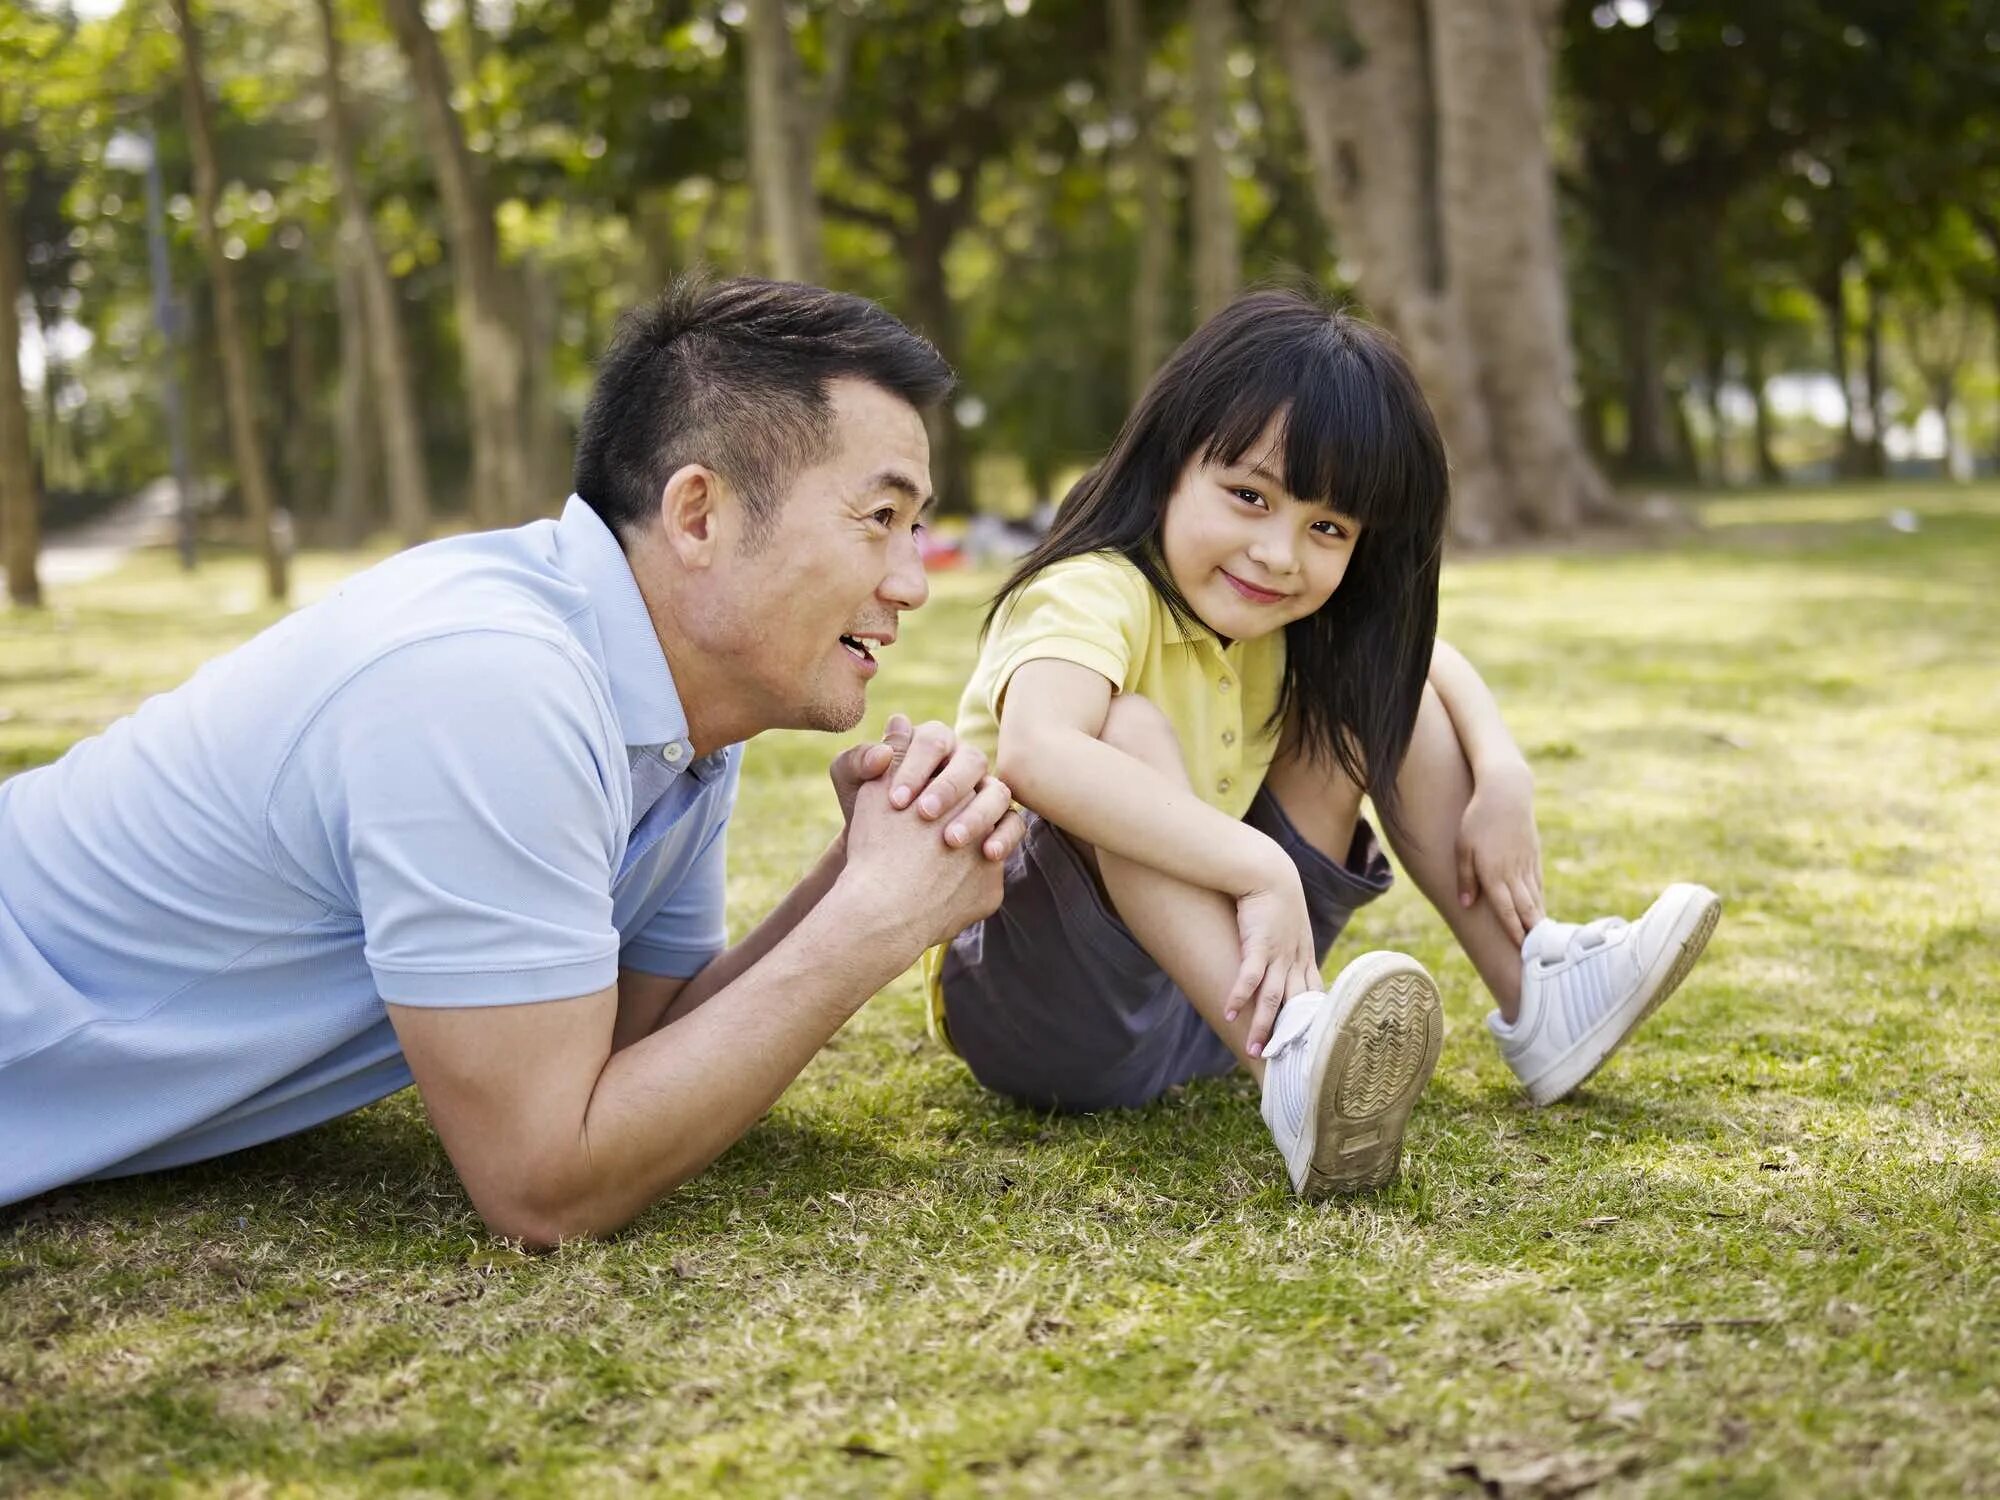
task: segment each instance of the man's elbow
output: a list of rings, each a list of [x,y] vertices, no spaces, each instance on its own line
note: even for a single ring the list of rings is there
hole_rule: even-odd
[[[488,1229],[494,1236],[520,1242],[527,1249],[538,1251],[553,1250],[565,1242],[601,1238],[625,1226],[633,1214],[618,1214],[584,1194],[552,1184],[523,1181],[504,1188],[472,1194],[474,1205]]]

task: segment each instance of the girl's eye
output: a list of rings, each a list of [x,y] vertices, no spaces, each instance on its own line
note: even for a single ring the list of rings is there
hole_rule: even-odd
[[[1347,533],[1338,523],[1330,521],[1313,523],[1313,529],[1323,535],[1337,540],[1345,539]]]
[[[1265,509],[1265,502],[1260,493],[1252,489],[1244,488],[1233,488],[1231,492],[1236,497],[1248,503]]]

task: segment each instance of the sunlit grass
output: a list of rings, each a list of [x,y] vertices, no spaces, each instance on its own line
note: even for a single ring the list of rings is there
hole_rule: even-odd
[[[485,1238],[409,1094],[297,1139],[179,1174],[60,1193],[0,1217],[0,1491],[219,1494],[428,1490],[476,1493],[1301,1493],[1570,1492],[1939,1493],[1991,1490],[2000,1462],[2000,1194],[1993,1137],[2000,1071],[2000,492],[1891,488],[1715,500],[1746,520],[1669,549],[1476,560],[1447,570],[1446,632],[1488,672],[1537,768],[1553,901],[1570,914],[1635,909],[1670,878],[1705,879],[1729,904],[1716,944],[1688,987],[1585,1093],[1547,1113],[1528,1110],[1483,1037],[1472,972],[1406,887],[1372,910],[1345,947],[1408,947],[1440,974],[1452,1029],[1400,1183],[1376,1198],[1304,1210],[1290,1201],[1247,1085],[1220,1080],[1133,1116],[1049,1120],[996,1103],[925,1042],[909,977],[865,1010],[748,1141],[616,1242],[524,1258]],[[0,755],[9,768],[41,761],[263,624],[247,563],[219,562],[192,585],[155,557],[59,597],[50,617],[0,616]],[[738,928],[772,902],[833,828],[822,738],[759,742],[731,849]],[[949,714],[988,579],[948,574],[887,660],[874,709]],[[343,565],[314,556],[301,576],[323,588]],[[1918,514],[1914,535],[1885,524],[1894,508]]]

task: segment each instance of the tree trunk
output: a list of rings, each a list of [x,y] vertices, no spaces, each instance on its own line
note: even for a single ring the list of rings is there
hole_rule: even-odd
[[[470,508],[476,523],[489,527],[515,524],[531,513],[530,470],[523,405],[523,356],[508,308],[508,280],[501,267],[496,225],[479,165],[468,148],[451,100],[451,77],[437,40],[422,14],[422,0],[384,0],[384,10],[410,67],[423,134],[445,207],[453,262],[453,285],[473,447]]]
[[[944,258],[959,224],[960,203],[939,204],[929,195],[929,169],[909,171],[906,179],[917,184],[915,229],[897,238],[907,277],[907,292],[915,326],[929,339],[952,368],[957,369],[960,343],[956,309],[950,299]],[[928,417],[933,478],[940,512],[964,515],[977,510],[969,445],[958,420],[953,399],[946,399]],[[961,187],[960,200],[967,198],[973,188],[969,181]]]
[[[1873,280],[1864,281],[1868,299],[1864,333],[1864,375],[1868,424],[1867,440],[1863,451],[1864,469],[1869,478],[1887,478],[1888,468],[1885,437],[1883,316],[1881,292]]]
[[[1836,263],[1817,278],[1813,290],[1827,319],[1830,359],[1843,402],[1843,429],[1838,471],[1844,477],[1857,477],[1862,471],[1862,449],[1853,389],[1845,292],[1844,266]]]
[[[1168,281],[1173,243],[1156,129],[1157,122],[1148,87],[1150,52],[1140,0],[1109,0],[1114,104],[1125,131],[1124,160],[1133,178],[1136,206],[1134,278],[1130,298],[1130,353],[1128,371],[1128,400],[1136,401],[1169,349]]]
[[[373,399],[363,276],[356,245],[343,233],[336,281],[338,304],[341,361],[337,420],[338,446],[332,520],[334,545],[350,550],[359,546],[369,527],[374,507],[370,501],[380,456],[380,426],[370,417]]]
[[[1719,339],[1711,337],[1704,351],[1703,390],[1704,405],[1711,433],[1711,449],[1709,465],[1709,480],[1718,487],[1728,487],[1731,481],[1725,413],[1722,396],[1726,373],[1726,349]]]
[[[1772,427],[1768,395],[1763,343],[1761,337],[1753,333],[1746,350],[1746,379],[1754,404],[1754,440],[1757,479],[1761,483],[1769,485],[1783,483],[1784,475],[1775,458],[1772,440]]]
[[[1438,169],[1445,265],[1466,309],[1465,323],[1480,370],[1479,385],[1513,522],[1539,532],[1567,532],[1587,515],[1608,509],[1609,490],[1584,447],[1570,403],[1576,382],[1551,159],[1548,146],[1553,34],[1539,0],[1431,0]]]
[[[430,528],[430,504],[413,374],[394,284],[375,235],[357,167],[357,144],[341,81],[341,45],[331,0],[317,0],[324,52],[325,126],[327,147],[341,201],[340,236],[343,262],[351,268],[353,290],[359,294],[359,308],[342,307],[343,324],[353,312],[361,321],[351,345],[343,329],[343,356],[353,348],[364,349],[369,363],[365,382],[356,371],[356,386],[366,386],[372,394],[392,524],[406,547],[426,541]]]
[[[0,145],[0,539],[4,539],[7,594],[13,605],[36,608],[43,603],[38,567],[41,538],[41,496],[35,473],[28,416],[18,360],[20,337],[18,314],[25,276],[4,147]]]
[[[751,175],[761,229],[762,259],[772,275],[781,280],[817,282],[822,276],[821,226],[812,168],[818,140],[814,111],[802,91],[801,73],[787,22],[785,0],[748,0],[745,61]]]
[[[520,286],[520,334],[527,363],[524,399],[528,424],[528,443],[535,494],[544,497],[537,510],[545,513],[571,491],[571,469],[568,436],[562,415],[555,357],[560,331],[560,305],[554,280],[538,261],[529,256],[515,268]]]
[[[1345,8],[1346,25],[1312,0],[1284,0],[1276,13],[1278,49],[1287,66],[1308,149],[1314,194],[1371,313],[1398,336],[1435,412],[1452,460],[1454,534],[1472,543],[1492,540],[1507,529],[1511,509],[1496,460],[1491,427],[1461,306],[1448,281],[1438,193],[1437,126],[1425,11],[1397,0],[1352,0]]]
[[[230,443],[251,536],[263,559],[267,596],[274,602],[283,602],[288,596],[288,557],[274,525],[276,510],[266,455],[257,423],[252,352],[247,343],[237,296],[234,262],[227,256],[215,222],[220,194],[220,176],[202,67],[200,37],[191,15],[190,0],[172,0],[183,49],[183,94],[196,186],[196,227],[211,279],[217,341],[221,357]]]
[[[1234,28],[1233,0],[1190,0],[1191,62],[1191,106],[1194,134],[1190,204],[1196,314],[1205,321],[1234,297],[1241,284],[1240,237],[1224,139],[1233,133],[1227,119],[1227,61]]]
[[[280,426],[286,507],[308,528],[323,518],[323,505],[318,490],[320,424],[316,407],[318,361],[312,338],[313,328],[309,310],[304,307],[303,280],[295,278],[286,284],[283,332],[286,392]]]
[[[1627,429],[1622,462],[1626,471],[1637,476],[1662,477],[1674,467],[1672,416],[1659,343],[1660,296],[1649,271],[1629,257],[1618,273],[1619,339]]]

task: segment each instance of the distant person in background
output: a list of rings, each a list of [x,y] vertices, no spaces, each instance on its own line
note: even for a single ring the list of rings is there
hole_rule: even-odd
[[[1435,984],[1417,960],[1397,953],[1366,953],[1325,986],[1318,967],[1347,923],[1392,881],[1360,802],[1371,797],[1403,862],[1492,991],[1491,1036],[1533,1100],[1546,1105],[1581,1085],[1685,977],[1717,921],[1718,899],[1700,885],[1672,885],[1638,921],[1559,922],[1545,914],[1530,772],[1484,683],[1462,655],[1435,637],[1448,486],[1444,449],[1418,384],[1390,340],[1368,325],[1293,292],[1246,295],[1210,320],[1164,365],[1102,463],[1075,486],[1050,535],[1006,581],[959,711],[960,741],[983,748],[1033,816],[999,910],[927,958],[933,1026],[986,1086],[1040,1108],[1087,1110],[1142,1105],[1190,1078],[1245,1068],[1262,1083],[1262,1109],[1298,1193],[1378,1187],[1398,1170],[1407,1118],[1439,1055],[1444,1021]]]
[[[870,302],[808,287],[747,280],[681,287],[626,321],[601,364],[579,438],[575,489],[559,520],[431,543],[363,572],[48,766],[0,783],[0,1204],[76,1180],[167,1168],[283,1137],[415,1084],[473,1203],[496,1231],[539,1244],[613,1229],[703,1167],[750,1127],[853,1012],[932,944],[992,909],[1021,824],[985,759],[943,727],[892,718],[887,740],[832,760],[844,829],[801,883],[741,943],[725,946],[724,861],[744,742],[773,727],[850,731],[901,615],[928,597],[917,538],[932,495],[922,411],[946,393],[951,373],[932,347]]]

